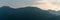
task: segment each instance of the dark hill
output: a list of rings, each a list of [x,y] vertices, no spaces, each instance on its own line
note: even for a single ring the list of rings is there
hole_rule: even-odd
[[[50,13],[49,11],[40,9],[36,7],[28,7],[30,6],[27,7],[15,9],[11,8],[8,6],[4,6],[0,8],[0,19],[3,20],[55,20],[55,15]]]

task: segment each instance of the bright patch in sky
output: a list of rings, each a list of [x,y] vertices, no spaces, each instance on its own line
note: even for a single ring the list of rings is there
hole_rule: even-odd
[[[42,9],[47,10],[49,9],[58,11],[59,9],[60,11],[60,0],[44,0],[40,1],[36,1],[36,2],[34,6],[36,6]]]

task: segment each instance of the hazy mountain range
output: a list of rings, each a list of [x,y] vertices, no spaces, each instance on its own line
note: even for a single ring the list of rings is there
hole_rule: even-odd
[[[15,9],[11,8],[8,6],[2,6],[0,9],[0,20],[60,20],[59,16],[60,17],[58,14],[57,16],[56,13],[59,14],[60,11],[56,11],[58,12],[51,10],[43,10],[39,8],[35,7],[28,6],[28,7],[21,8]]]

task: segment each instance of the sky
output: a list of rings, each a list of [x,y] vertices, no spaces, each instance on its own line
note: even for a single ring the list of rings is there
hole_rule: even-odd
[[[0,6],[10,6],[14,8],[23,7],[30,5],[31,5],[37,0],[0,0]]]
[[[0,7],[3,6],[9,6],[13,8],[19,8],[27,6],[35,6],[42,9],[46,10],[50,9],[53,10],[57,10],[55,11],[60,10],[60,0],[0,0]]]

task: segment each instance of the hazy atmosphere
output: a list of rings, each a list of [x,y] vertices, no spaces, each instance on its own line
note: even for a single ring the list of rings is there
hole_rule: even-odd
[[[60,0],[0,0],[0,6],[9,6],[13,8],[18,8],[28,6],[35,6],[43,9],[46,10],[50,9],[55,10],[60,10],[60,5],[59,7],[60,3],[59,5],[60,1]],[[58,6],[57,7],[57,5],[58,5]]]
[[[0,20],[60,20],[60,0],[0,0]]]

